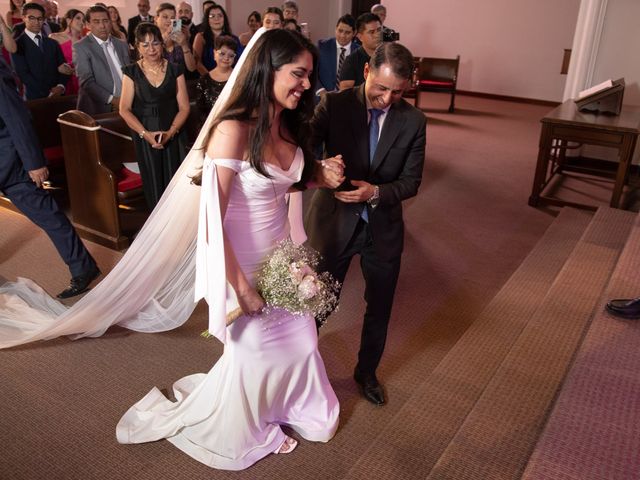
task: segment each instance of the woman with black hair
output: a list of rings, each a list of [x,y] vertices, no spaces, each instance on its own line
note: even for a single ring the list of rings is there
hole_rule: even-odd
[[[135,30],[136,47],[139,57],[138,61],[123,68],[122,90],[119,107],[120,114],[132,131],[136,153],[142,179],[145,198],[150,209],[155,207],[186,154],[186,136],[182,128],[189,114],[189,102],[184,75],[184,68],[165,59],[161,32],[156,25],[142,21]]]
[[[194,40],[193,49],[197,64],[197,69],[202,75],[207,73],[216,66],[214,55],[215,43],[215,37],[222,35],[231,36],[237,43],[236,54],[238,58],[242,52],[243,48],[238,37],[232,34],[228,18],[226,12],[222,6],[218,5],[212,5],[206,9],[202,26],[204,30],[197,34]]]
[[[315,95],[310,88],[315,82],[317,50],[307,39],[295,32],[272,30],[249,43],[250,51],[223,93],[231,91],[220,112],[216,115],[204,140],[206,152],[201,178],[202,185],[196,267],[196,298],[206,297],[210,310],[209,331],[225,344],[224,354],[207,374],[190,375],[174,384],[176,403],[168,400],[155,388],[126,413],[117,425],[117,438],[120,443],[139,443],[166,439],[197,460],[217,469],[242,470],[271,453],[290,453],[298,442],[281,431],[284,424],[308,440],[326,442],[332,438],[338,426],[339,404],[329,382],[318,350],[315,321],[310,314],[294,315],[282,309],[263,310],[264,301],[255,288],[256,275],[265,259],[289,233],[285,195],[292,188],[302,188],[314,178],[323,185],[334,188],[343,180],[340,159],[315,162],[308,142]],[[224,313],[226,302],[235,302],[244,313],[228,327]]]

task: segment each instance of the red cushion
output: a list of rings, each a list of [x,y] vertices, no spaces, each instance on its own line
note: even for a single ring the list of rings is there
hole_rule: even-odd
[[[425,85],[430,86],[428,85],[437,86],[454,86],[453,82],[447,81],[424,80],[423,80],[419,80],[420,85]]]
[[[48,147],[43,150],[44,155],[50,167],[51,166],[55,166],[55,167],[64,165],[64,155],[63,150],[61,146],[56,146],[52,147]]]
[[[142,187],[142,182],[140,174],[131,171],[124,166],[117,174],[118,182],[118,192],[125,192]]]

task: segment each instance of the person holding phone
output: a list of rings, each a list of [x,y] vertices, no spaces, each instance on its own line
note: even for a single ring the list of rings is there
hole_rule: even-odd
[[[167,60],[163,55],[163,44],[161,30],[154,24],[143,22],[135,30],[135,45],[139,58],[138,62],[123,67],[122,93],[120,100],[120,115],[131,129],[143,184],[143,189],[148,206],[153,210],[186,154],[186,134],[182,129],[188,117],[190,110],[183,67]]]
[[[186,24],[183,29],[182,21],[176,18],[176,11],[175,6],[169,3],[161,3],[156,10],[155,23],[160,30],[164,44],[164,58],[170,62],[181,66],[187,71],[192,72],[196,72],[196,61],[189,43],[189,31]]]

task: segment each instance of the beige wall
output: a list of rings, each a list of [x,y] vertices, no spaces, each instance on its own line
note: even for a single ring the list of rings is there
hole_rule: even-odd
[[[603,30],[599,48],[597,54],[592,84],[597,84],[608,79],[616,79],[624,76],[626,84],[624,98],[624,104],[640,106],[640,63],[637,59],[638,52],[640,52],[640,28],[638,28],[638,22],[640,18],[640,2],[636,0],[608,0]]]
[[[566,76],[560,74],[564,48],[571,48],[580,0],[420,0],[388,0],[384,2],[388,9],[387,24],[401,33],[401,41],[417,56],[453,57],[460,53],[461,63],[458,85],[460,89],[496,94],[556,101],[561,101]]]

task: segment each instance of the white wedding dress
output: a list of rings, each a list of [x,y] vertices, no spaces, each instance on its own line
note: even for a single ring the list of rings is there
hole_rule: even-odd
[[[314,318],[309,315],[294,315],[284,310],[277,309],[259,316],[242,316],[226,329],[224,354],[207,374],[190,375],[173,384],[177,402],[168,401],[156,387],[125,413],[117,427],[117,438],[120,443],[142,443],[165,438],[194,458],[214,468],[233,470],[244,469],[280,447],[286,438],[280,425],[288,425],[307,440],[326,442],[332,438],[338,426],[339,404],[327,377],[323,362],[317,349],[317,336]],[[302,152],[299,148],[288,172],[267,163],[270,179],[258,174],[247,161],[205,158],[203,182],[203,196],[210,186],[204,182],[217,182],[213,164],[233,169],[236,173],[224,222],[225,231],[243,272],[252,283],[265,258],[289,233],[285,195],[289,187],[300,179],[304,162]]]

